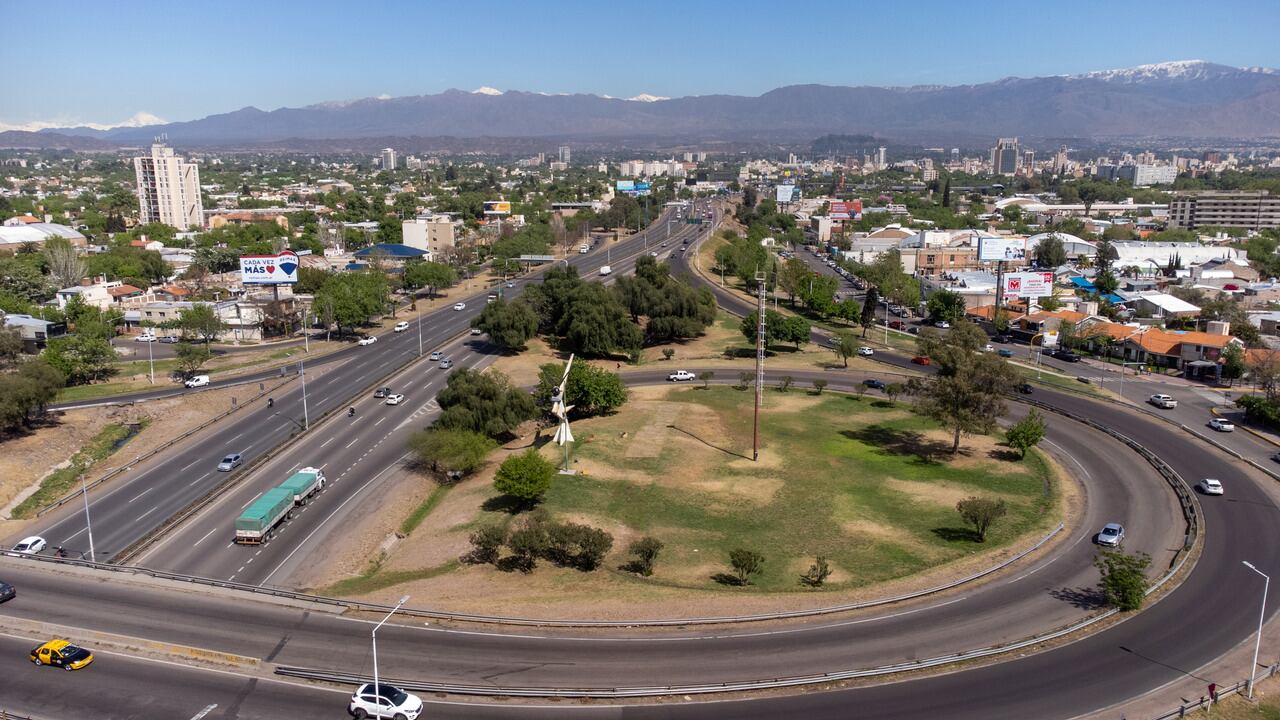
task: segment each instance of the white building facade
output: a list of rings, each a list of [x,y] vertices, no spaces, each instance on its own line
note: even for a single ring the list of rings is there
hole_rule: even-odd
[[[203,213],[198,166],[175,155],[173,149],[159,143],[152,145],[150,156],[134,158],[138,194],[140,206],[140,222],[145,223],[161,223],[183,230],[202,227]]]

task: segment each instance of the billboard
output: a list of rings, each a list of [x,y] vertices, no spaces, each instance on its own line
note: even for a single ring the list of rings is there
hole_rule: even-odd
[[[635,182],[630,180],[618,180],[616,183],[616,190],[619,192],[631,192],[635,190]]]
[[[240,260],[241,280],[243,284],[289,284],[298,282],[298,272],[299,264],[298,255],[290,250],[285,250],[275,255],[264,255],[242,256]]]
[[[1039,298],[1053,295],[1053,272],[1026,272],[1024,273],[1009,273],[1004,275],[1005,289],[1005,295],[1026,298]]]
[[[779,185],[775,187],[776,193],[776,202],[781,203],[787,203],[791,202],[795,189],[795,185]]]
[[[486,201],[484,204],[484,215],[511,215],[511,203],[507,201]]]
[[[650,184],[647,182],[638,181],[634,183],[634,192],[637,194],[648,194],[650,190]]]
[[[1026,259],[1026,238],[992,237],[983,236],[979,238],[978,258],[979,262],[998,261],[1021,261]]]
[[[833,201],[829,203],[829,209],[828,216],[835,220],[861,219],[862,213],[862,204],[860,200],[853,201]]]

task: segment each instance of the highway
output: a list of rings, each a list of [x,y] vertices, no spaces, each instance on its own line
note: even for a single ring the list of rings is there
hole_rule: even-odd
[[[1253,630],[1257,602],[1254,576],[1239,564],[1245,558],[1272,575],[1280,568],[1277,508],[1268,486],[1274,482],[1145,414],[1064,393],[1038,389],[1035,397],[1117,428],[1153,448],[1190,481],[1232,468],[1226,497],[1204,499],[1205,541],[1203,555],[1186,582],[1153,607],[1095,636],[1043,653],[987,667],[904,683],[712,704],[700,703],[573,709],[571,713],[588,717],[846,717],[889,718],[1068,717],[1115,703],[1182,676],[1231,648]],[[1014,583],[982,586],[949,606],[926,602],[912,615],[844,623],[811,620],[775,633],[720,631],[712,636],[581,638],[565,635],[457,633],[403,620],[380,633],[380,658],[387,676],[417,678],[448,674],[453,681],[480,684],[655,684],[665,680],[683,683],[838,669],[920,655],[933,639],[939,647],[964,637],[972,648],[1003,622],[1013,627],[1053,590],[1086,587],[1088,545],[1078,539],[1100,520],[1123,512],[1134,548],[1144,542],[1155,551],[1181,531],[1176,522],[1150,506],[1152,498],[1166,504],[1168,492],[1132,452],[1060,417],[1050,417],[1051,439],[1080,464],[1090,491],[1084,519],[1064,554]],[[367,636],[358,622],[191,591],[179,600],[161,590],[41,571],[5,560],[4,575],[16,578],[21,597],[5,606],[5,614],[214,647],[295,664],[361,666]],[[435,708],[444,717],[534,717],[551,715],[522,708],[448,705]],[[150,672],[146,692],[181,693],[188,668]],[[319,717],[343,701],[306,695],[298,698],[293,714]],[[68,674],[46,671],[45,695]],[[274,690],[259,685],[238,695],[247,701]],[[719,293],[721,302],[739,310],[744,303]],[[858,376],[834,372],[812,374],[834,380]],[[907,360],[882,354],[878,358],[907,368]],[[1074,594],[1062,593],[1053,600],[1068,606]],[[789,370],[803,385],[812,377]],[[238,717],[267,717],[243,709]],[[629,372],[630,381],[654,380]],[[565,716],[568,705],[551,711]]]

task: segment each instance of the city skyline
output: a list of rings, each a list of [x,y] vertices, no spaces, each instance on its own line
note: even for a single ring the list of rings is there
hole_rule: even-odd
[[[1070,26],[1133,27],[1149,37],[1178,37],[1177,46],[1119,42],[1113,33],[1081,32],[1070,36],[1069,52],[1044,46],[1048,23],[1033,24],[994,43],[966,43],[963,57],[956,57],[957,41],[989,31],[991,19],[1022,17],[1025,6],[999,2],[980,14],[938,3],[924,3],[909,17],[879,6],[849,7],[832,3],[807,4],[788,34],[780,35],[777,8],[749,1],[728,12],[712,6],[685,7],[659,2],[642,13],[581,3],[560,4],[551,12],[502,1],[471,10],[433,4],[373,3],[364,18],[393,20],[404,41],[372,44],[357,32],[344,5],[316,2],[304,16],[290,7],[231,3],[227,12],[211,15],[183,6],[171,7],[138,0],[105,7],[55,2],[11,8],[13,27],[57,29],[60,51],[49,54],[43,33],[20,33],[0,51],[9,69],[6,108],[0,112],[0,129],[38,129],[50,126],[142,124],[189,120],[251,105],[266,110],[369,97],[400,97],[485,88],[559,94],[584,93],[617,97],[725,94],[755,96],[781,86],[800,84],[893,86],[973,84],[1005,78],[1068,75],[1194,58],[1232,66],[1280,66],[1280,52],[1267,36],[1280,18],[1280,7],[1241,0],[1221,5],[1220,12],[1251,17],[1251,22],[1228,38],[1201,33],[1192,13],[1176,12],[1177,3],[1132,3],[1119,8],[1088,2],[1072,11]],[[132,46],[168,34],[173,52],[191,53],[193,62],[148,63],[101,40]],[[94,82],[84,74],[87,67],[112,81]],[[268,35],[245,28],[276,28]],[[815,22],[822,18],[844,18],[845,22]]]

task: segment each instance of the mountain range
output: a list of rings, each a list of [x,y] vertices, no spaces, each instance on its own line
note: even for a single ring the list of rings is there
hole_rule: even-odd
[[[699,140],[795,140],[831,133],[862,133],[894,138],[1023,136],[1028,137],[1152,137],[1245,138],[1280,136],[1280,72],[1267,68],[1238,68],[1196,60],[1172,62],[1076,75],[1005,79],[973,85],[896,87],[796,85],[779,88],[759,96],[709,95],[668,98],[646,95],[625,99],[585,94],[551,94],[484,88],[474,91],[449,90],[433,95],[370,98],[264,111],[252,106],[191,121],[106,129],[88,127],[43,129],[39,133],[99,139],[117,145],[145,144],[161,133],[178,146],[248,145],[297,140],[415,137],[540,137],[591,140],[630,137],[685,138]]]

